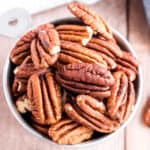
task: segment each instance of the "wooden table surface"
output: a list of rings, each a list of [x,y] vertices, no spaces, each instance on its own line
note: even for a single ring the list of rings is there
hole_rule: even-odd
[[[150,34],[148,25],[146,20],[142,3],[142,0],[102,0],[96,4],[91,7],[97,12],[102,15],[109,24],[116,29],[128,39],[134,47],[139,59],[143,69],[144,75],[144,87],[142,101],[140,106],[135,117],[129,124],[126,129],[122,130],[119,134],[102,143],[101,143],[83,148],[75,148],[75,149],[99,150],[97,149],[106,150],[150,150],[150,128],[145,127],[142,122],[141,117],[141,112],[146,100],[150,95],[150,83],[149,85],[150,77],[149,65],[150,59]],[[48,150],[65,149],[62,147],[58,147],[50,145],[49,143],[34,136],[23,128],[16,120],[11,113],[7,105],[3,94],[2,85],[2,80],[3,66],[7,55],[13,45],[14,40],[0,35],[0,89],[1,87],[0,94],[0,150]],[[33,16],[34,24],[35,26],[42,23],[61,18],[71,16],[65,6],[38,14]]]

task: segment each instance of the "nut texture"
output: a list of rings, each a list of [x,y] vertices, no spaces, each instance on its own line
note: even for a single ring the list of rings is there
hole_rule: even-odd
[[[50,73],[47,73],[43,76],[39,77],[35,74],[31,76],[28,82],[27,91],[27,95],[29,99],[31,102],[31,108],[32,114],[36,122],[42,124],[51,124],[55,123],[59,120],[61,119],[62,112],[62,108],[61,93],[60,88],[56,82],[55,81],[52,73],[48,72]]]
[[[80,63],[78,64],[70,64],[66,65],[59,69],[58,70],[56,74],[56,80],[60,83],[62,87],[66,88],[66,89],[75,93],[86,94],[88,94],[94,97],[102,99],[101,98],[109,97],[110,95],[110,87],[114,82],[114,80],[110,72],[106,70],[106,69],[99,65],[93,64],[84,63]]]
[[[48,133],[51,138],[56,142],[60,144],[77,144],[89,139],[90,139],[93,133],[93,131],[92,130],[77,123],[70,119],[65,119],[61,120],[55,124],[50,127]]]
[[[79,123],[99,132],[105,133],[109,133],[114,131],[119,127],[119,123],[115,121],[114,121],[109,118],[104,114],[105,110],[104,106],[103,108],[103,103],[93,98],[86,95],[79,95],[76,97],[75,104],[73,105],[69,103],[66,103],[65,106],[65,110],[68,116]]]
[[[113,38],[112,32],[111,31],[103,19],[94,12],[89,8],[82,4],[78,2],[73,2],[68,5],[69,10],[78,18],[82,20],[85,24],[89,25],[94,31],[99,33],[104,37],[107,39],[112,40]]]

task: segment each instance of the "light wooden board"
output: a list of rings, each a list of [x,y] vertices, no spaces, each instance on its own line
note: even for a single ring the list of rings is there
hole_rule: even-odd
[[[143,91],[143,97],[141,103],[141,104],[136,115],[134,119],[129,125],[127,128],[126,139],[126,150],[150,150],[150,129],[145,126],[144,125],[142,121],[142,109],[148,97],[150,97],[150,83],[149,85],[150,77],[150,31],[145,16],[143,8],[142,1],[140,0],[131,0],[130,4],[129,21],[129,40],[135,49],[138,55],[140,63],[141,63],[143,71],[144,86]]]
[[[0,44],[0,53],[1,51],[0,60],[0,85],[1,89],[0,94],[0,143],[0,149],[5,150],[12,150],[10,149],[17,150],[50,150],[48,149],[55,150],[59,148],[57,147],[53,146],[48,143],[47,142],[37,138],[32,135],[25,130],[15,119],[11,113],[5,101],[5,99],[2,92],[2,70],[4,63],[5,60],[10,48],[13,44],[13,40],[0,36],[0,42],[3,44]],[[127,35],[126,16],[126,0],[103,0],[98,3],[97,4],[92,6],[92,8],[103,16],[108,22],[111,26],[115,28],[125,36]],[[77,150],[81,149],[92,150],[102,149],[103,150],[125,150],[124,147],[124,131],[121,131],[120,133],[107,141],[89,147],[81,148],[74,148]],[[67,9],[63,6],[63,7],[62,7],[45,12],[39,14],[33,17],[35,24],[34,23],[35,26],[42,23],[51,21],[57,19],[66,17],[70,16],[70,15]],[[58,149],[65,149],[62,147]]]

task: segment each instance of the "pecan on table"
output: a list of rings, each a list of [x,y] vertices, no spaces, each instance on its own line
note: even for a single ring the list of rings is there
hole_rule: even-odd
[[[96,64],[80,63],[76,64],[70,64],[66,65],[61,68],[60,67],[56,73],[56,79],[60,85],[66,89],[75,93],[86,94],[88,94],[99,99],[109,97],[111,93],[110,92],[110,86],[112,86],[114,82],[113,76],[112,76],[110,71],[107,70],[101,66]]]
[[[97,32],[105,38],[110,40],[114,40],[113,37],[112,33],[108,26],[103,19],[103,18],[98,15],[93,11],[89,8],[82,4],[78,2],[73,2],[68,5],[69,10],[78,18],[82,20],[85,24],[91,26],[92,29],[96,32]]]
[[[62,111],[62,106],[61,93],[59,85],[55,82],[54,77],[54,75],[50,72],[49,72],[42,76],[38,76],[37,74],[34,74],[29,78],[27,88],[27,94],[28,98],[31,102],[31,111],[35,121],[40,124],[44,124],[47,125],[55,123],[59,120],[61,119]]]
[[[108,103],[107,104],[109,116],[113,119],[118,119],[119,121],[119,122],[123,123],[128,117],[133,108],[135,101],[135,93],[133,83],[129,81],[128,80],[127,76],[121,71],[117,71],[119,72],[115,72],[113,75],[115,79],[115,82],[111,89],[111,95],[108,99]]]
[[[137,59],[133,56],[132,55],[131,53],[127,52],[123,52],[123,54],[121,58],[117,58],[116,60],[117,64],[117,70],[120,70],[126,73],[126,74],[130,80],[130,81],[134,81],[136,78],[136,76],[138,72],[138,63]]]
[[[150,100],[149,98],[145,106],[144,111],[143,118],[145,125],[148,125],[146,126],[150,127]]]
[[[79,25],[69,24],[64,24],[62,25],[58,25],[56,28],[57,32],[58,31],[60,39],[63,40],[75,42],[77,42],[83,45],[86,45],[89,41],[91,38],[93,34],[93,30],[88,26]]]
[[[75,100],[74,103],[75,104],[67,103],[65,105],[65,110],[68,116],[77,122],[94,130],[98,132],[105,133],[110,133],[114,131],[119,127],[119,123],[110,119],[110,118],[106,116],[105,111],[105,105],[101,102],[98,100],[91,97],[87,95],[78,95]]]
[[[26,94],[22,94],[24,95],[19,96],[16,101],[16,106],[18,111],[23,114],[24,113],[28,112],[26,111],[31,111],[31,104],[29,100],[30,99],[28,99]]]
[[[90,129],[77,123],[72,120],[67,118],[68,119],[63,119],[58,122],[50,127],[48,133],[49,135],[53,140],[54,141],[60,144],[77,144],[82,142],[91,138],[93,134],[93,130]]]
[[[71,61],[71,57],[75,58],[74,59],[73,61],[72,59],[72,64],[74,60],[88,63],[93,63],[100,64],[107,68],[107,64],[102,57],[95,52],[91,49],[85,47],[77,43],[68,41],[61,40],[61,50],[62,48],[61,53],[64,55],[60,58],[59,59],[60,61],[66,63],[70,61]]]

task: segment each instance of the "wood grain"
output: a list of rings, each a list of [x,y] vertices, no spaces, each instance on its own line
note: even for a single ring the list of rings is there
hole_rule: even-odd
[[[150,96],[150,83],[149,85],[150,77],[150,73],[149,69],[150,65],[150,32],[145,16],[143,7],[142,2],[141,0],[132,0],[130,1],[129,14],[129,40],[135,49],[137,53],[140,62],[143,70],[143,74],[144,84],[142,101],[137,113],[133,121],[131,121],[127,128],[126,137],[126,150],[149,150],[150,148],[150,129],[149,129],[145,126],[144,125],[142,121],[142,110],[148,97]]]
[[[65,149],[62,147],[58,147],[51,145],[47,142],[36,137],[35,137],[26,131],[15,119],[11,113],[5,101],[4,95],[3,94],[1,89],[0,94],[0,117],[1,121],[0,126],[0,149],[5,150],[12,150],[10,149],[17,150],[43,150],[41,149],[47,150],[51,149],[52,150],[61,149]],[[92,6],[93,9],[97,12],[101,14],[108,22],[111,26],[115,28],[121,33],[125,36],[127,35],[126,13],[126,0],[103,0]],[[106,150],[124,150],[124,131],[121,131],[119,134],[113,137],[108,140],[101,143],[83,148],[74,148],[77,150],[83,149],[90,150],[95,150],[99,149]],[[56,19],[63,18],[70,16],[69,11],[65,8],[67,7],[62,6],[62,7],[38,14],[34,16],[33,15],[34,22],[34,26],[38,25],[43,23],[52,21]],[[2,90],[2,69],[7,55],[14,41],[14,40],[0,36],[0,40],[2,44],[0,46],[0,53],[1,51],[0,60],[0,86]]]

